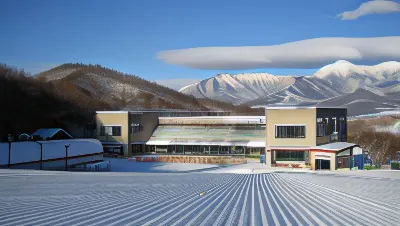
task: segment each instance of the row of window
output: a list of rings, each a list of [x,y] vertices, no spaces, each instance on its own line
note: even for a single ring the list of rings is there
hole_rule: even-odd
[[[310,154],[306,151],[290,151],[286,150],[282,151],[280,150],[276,150],[275,153],[275,160],[278,161],[308,161],[309,155]]]
[[[305,132],[306,129],[304,125],[292,125],[288,126],[284,125],[279,125],[275,126],[275,138],[305,138]],[[101,126],[100,129],[100,136],[106,136],[104,135],[115,136],[121,136],[121,126]],[[317,136],[319,137],[328,135],[328,125],[326,124],[322,124],[318,123],[317,126]],[[143,126],[139,124],[135,124],[130,127],[130,134],[131,134],[144,131],[143,130]]]
[[[121,136],[121,126],[101,126],[100,129],[100,136]],[[139,124],[135,124],[130,127],[130,134],[136,133],[138,132],[142,132],[143,130],[143,126]]]
[[[105,135],[112,136],[121,136],[121,126],[101,126],[100,129],[100,136],[107,136]]]
[[[275,138],[305,138],[305,126],[302,126],[294,125],[292,126],[276,126],[275,129]]]
[[[244,154],[244,148],[240,146],[233,147],[229,146],[210,146],[184,145],[186,146],[181,145],[157,146],[150,145],[146,146],[146,152],[166,153],[179,154],[214,154],[212,155],[221,154]]]

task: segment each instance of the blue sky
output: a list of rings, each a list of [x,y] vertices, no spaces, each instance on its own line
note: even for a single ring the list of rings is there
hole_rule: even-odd
[[[213,46],[241,46],[274,45],[307,39],[323,37],[375,37],[400,35],[399,23],[400,13],[366,15],[354,20],[342,20],[334,17],[339,13],[356,9],[365,1],[359,0],[305,0],[301,1],[287,0],[272,1],[268,0],[205,0],[199,1],[177,0],[132,0],[128,1],[78,0],[61,1],[47,0],[34,1],[10,0],[1,0],[0,5],[0,25],[2,32],[0,36],[0,62],[23,68],[33,73],[67,62],[77,62],[99,64],[127,73],[135,74],[149,80],[172,79],[180,78],[191,79],[204,79],[222,72],[236,73],[241,72],[265,72],[284,75],[290,74],[297,75],[312,74],[316,69],[284,69],[264,68],[245,70],[202,70],[167,64],[156,57],[158,52],[167,50]]]

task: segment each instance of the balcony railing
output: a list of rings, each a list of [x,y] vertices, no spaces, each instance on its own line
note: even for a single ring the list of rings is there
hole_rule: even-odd
[[[337,142],[339,141],[338,136],[339,138],[338,133],[335,133],[331,134],[327,136],[317,137],[316,143],[318,144],[316,145],[321,145],[331,143]]]

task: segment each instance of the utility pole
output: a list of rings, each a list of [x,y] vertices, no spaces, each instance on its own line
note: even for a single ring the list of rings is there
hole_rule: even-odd
[[[68,149],[70,146],[70,144],[66,145],[65,146],[66,149],[65,150],[66,155],[65,166],[65,170],[68,171]]]

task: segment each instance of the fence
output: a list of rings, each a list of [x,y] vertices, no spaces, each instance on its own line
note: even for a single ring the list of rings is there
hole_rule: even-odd
[[[28,141],[14,142],[0,143],[0,168],[23,169],[36,169],[38,170],[43,169],[50,170],[54,169],[58,170],[61,169],[65,170],[74,165],[91,162],[99,161],[103,159],[103,150],[101,144],[98,140],[90,139],[73,139],[71,140],[36,141]]]

